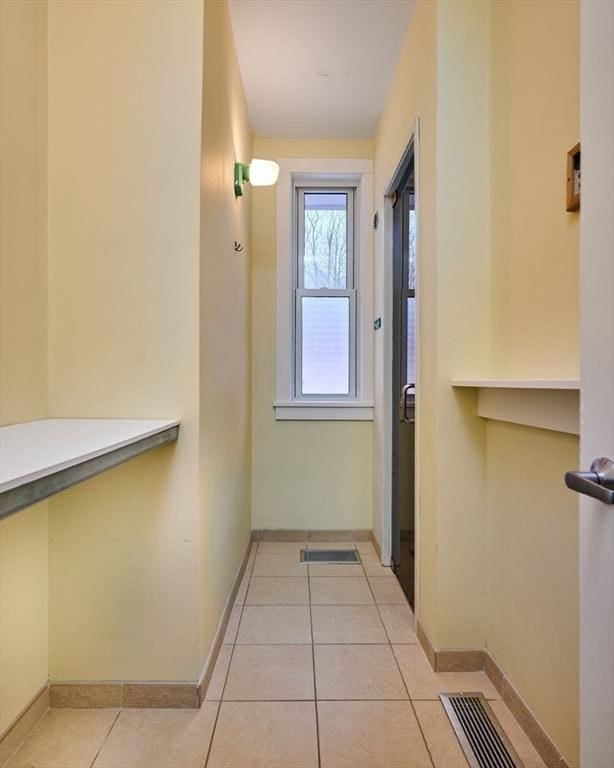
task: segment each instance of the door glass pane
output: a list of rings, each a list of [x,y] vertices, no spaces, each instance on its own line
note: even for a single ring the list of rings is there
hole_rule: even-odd
[[[408,260],[407,269],[408,283],[407,288],[415,290],[416,253],[416,213],[413,204],[413,194],[410,197],[410,207],[408,219],[408,225],[409,229],[408,234]]]
[[[302,297],[302,394],[324,395],[329,394],[349,394],[349,323],[350,301],[348,297]]]
[[[407,362],[406,383],[415,383],[415,298],[406,298],[407,306],[406,305],[407,324],[406,339],[407,347],[406,358]]]
[[[347,289],[348,285],[347,274],[347,217],[348,197],[347,193],[314,193],[304,193],[304,280],[303,284],[306,289]]]

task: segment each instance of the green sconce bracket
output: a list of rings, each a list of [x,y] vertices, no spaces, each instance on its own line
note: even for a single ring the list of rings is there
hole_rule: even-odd
[[[249,182],[249,165],[238,162],[236,162],[234,168],[234,188],[235,196],[239,197],[243,195],[243,185],[245,182]]]

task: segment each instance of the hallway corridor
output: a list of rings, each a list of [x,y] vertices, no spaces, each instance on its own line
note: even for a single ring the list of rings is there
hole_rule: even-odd
[[[614,145],[614,0],[0,0],[0,768],[493,768],[614,768],[614,216]]]
[[[442,691],[482,691],[527,768],[539,768],[544,765],[484,673],[433,673],[412,629],[413,617],[395,577],[379,564],[372,543],[254,542],[204,705],[200,710],[140,709],[51,709],[6,766],[12,768],[218,768],[467,768],[465,760],[437,696]],[[300,548],[332,548],[358,548],[361,564],[300,564]]]

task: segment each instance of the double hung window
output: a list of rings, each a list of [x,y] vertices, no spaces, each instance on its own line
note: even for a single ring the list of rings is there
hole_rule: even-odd
[[[294,308],[294,399],[299,400],[351,400],[357,398],[357,312],[358,270],[355,261],[356,226],[355,221],[356,187],[310,186],[295,186],[294,191],[295,198],[293,294]]]
[[[367,159],[282,159],[277,188],[276,291],[276,394],[274,405],[276,420],[371,420],[373,416],[373,330],[372,235],[373,195],[372,161]]]

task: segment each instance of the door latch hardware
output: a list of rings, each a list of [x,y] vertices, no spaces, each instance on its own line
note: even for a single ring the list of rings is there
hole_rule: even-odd
[[[566,473],[564,478],[566,486],[570,489],[599,500],[607,504],[614,504],[614,461],[606,457],[601,457],[593,461],[589,472],[570,471]]]
[[[415,423],[415,383],[408,383],[402,387],[399,405],[399,413],[400,421],[407,423]]]

